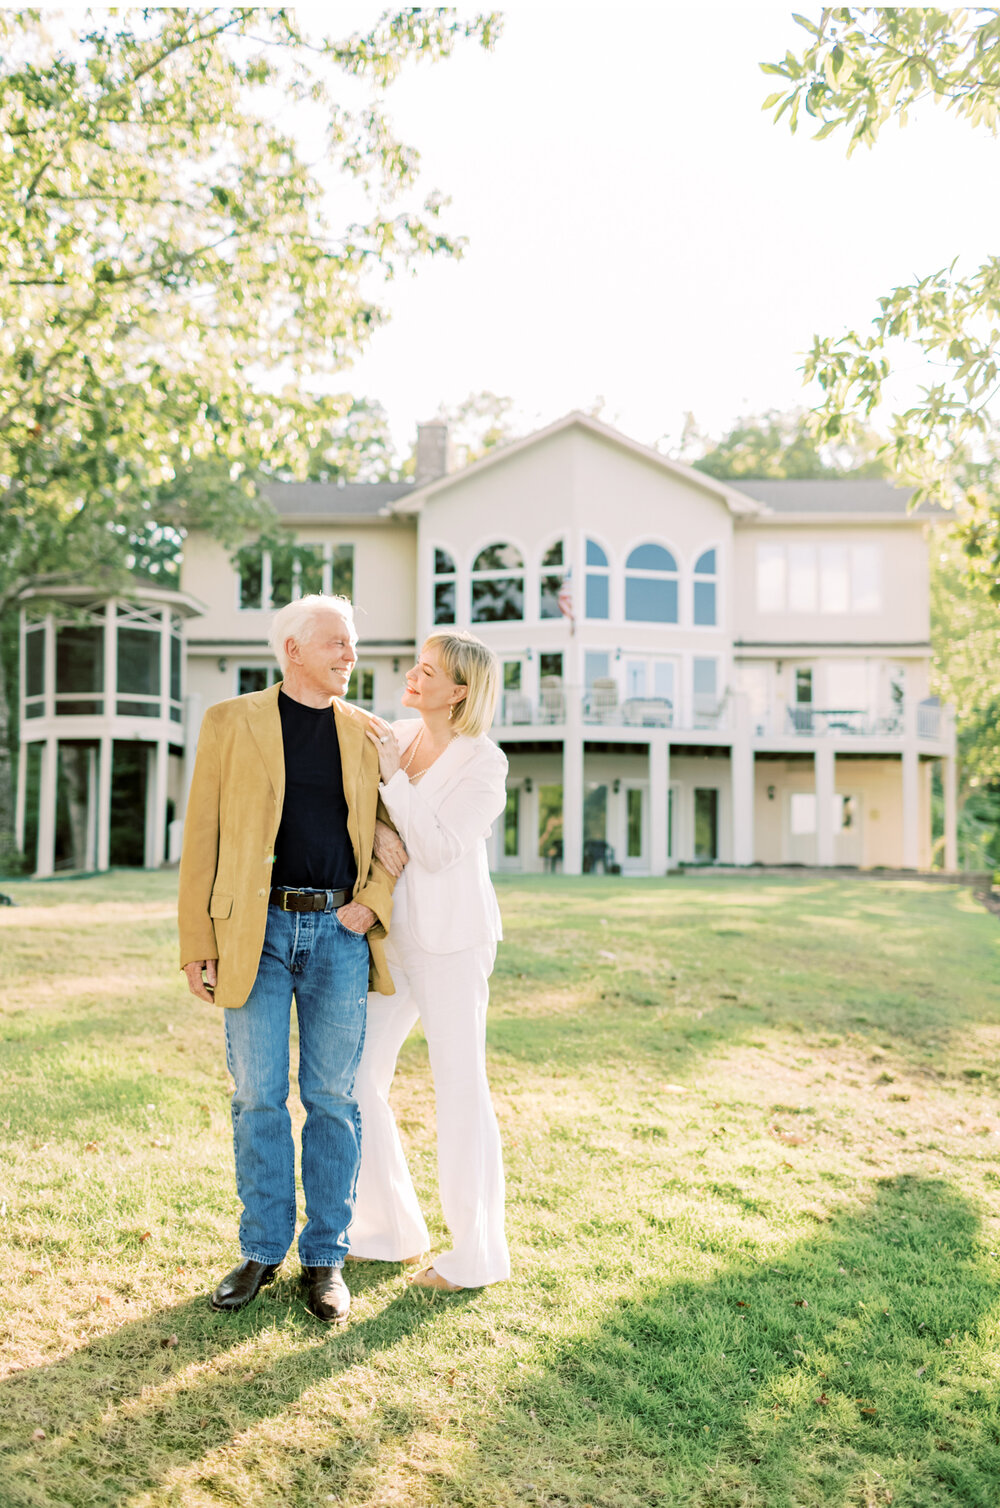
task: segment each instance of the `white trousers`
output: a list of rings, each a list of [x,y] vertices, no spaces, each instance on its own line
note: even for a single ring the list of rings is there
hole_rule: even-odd
[[[407,927],[405,914],[395,912],[387,953],[396,992],[393,996],[369,995],[365,1045],[354,1088],[362,1120],[362,1152],[355,1209],[348,1236],[352,1256],[396,1262],[428,1250],[429,1239],[388,1099],[400,1047],[419,1017],[426,1037],[435,1090],[439,1181],[442,1208],[452,1239],[452,1249],[434,1258],[433,1267],[444,1279],[464,1287],[478,1287],[510,1276],[510,1259],[504,1232],[504,1177],[499,1130],[491,1101],[485,1063],[485,1033],[489,978],[495,958],[494,944],[445,955],[429,953],[418,947]]]

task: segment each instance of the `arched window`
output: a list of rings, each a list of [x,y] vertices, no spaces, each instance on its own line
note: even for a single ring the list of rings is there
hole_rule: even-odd
[[[585,615],[587,619],[598,620],[606,620],[610,617],[609,604],[610,596],[609,587],[610,577],[608,557],[603,549],[593,539],[587,539],[586,546]]]
[[[671,553],[661,545],[645,544],[637,547],[627,556],[625,584],[626,593],[625,614],[627,620],[649,622],[678,623],[678,577],[676,561]]]
[[[494,543],[482,550],[474,560],[472,575],[471,621],[475,623],[521,619],[524,615],[524,589],[523,558],[517,548],[505,543]]]
[[[543,555],[540,585],[540,603],[539,616],[543,619],[560,618],[559,594],[565,577],[563,541],[559,540],[549,547]]]
[[[694,572],[694,625],[699,626],[715,626],[717,621],[716,577],[716,552],[714,548],[704,552],[695,563]]]
[[[438,548],[434,552],[434,590],[433,619],[434,625],[453,625],[456,621],[456,567],[453,557],[445,550]]]

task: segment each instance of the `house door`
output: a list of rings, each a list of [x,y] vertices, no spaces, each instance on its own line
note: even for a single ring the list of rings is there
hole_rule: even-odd
[[[713,862],[718,858],[718,807],[719,793],[717,788],[696,788],[694,792],[695,837],[694,848],[694,859],[696,863]]]

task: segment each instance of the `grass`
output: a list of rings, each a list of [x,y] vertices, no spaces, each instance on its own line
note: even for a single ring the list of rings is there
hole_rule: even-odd
[[[174,877],[124,873],[69,884],[8,883],[19,908],[0,912],[0,1170],[5,1279],[0,1297],[0,1503],[3,1508],[308,1508],[331,1501],[349,1508],[508,1508],[524,1504],[582,1508],[842,1508],[883,1504],[997,1508],[1000,1490],[1000,926],[965,891],[912,881],[716,878],[635,882],[601,878],[500,881],[507,936],[494,978],[489,1067],[505,1144],[514,1282],[447,1298],[408,1289],[402,1269],[374,1263],[352,1266],[353,1323],[331,1334],[303,1310],[291,1257],[277,1284],[237,1317],[212,1314],[205,1293],[235,1259],[236,1215],[221,1018],[183,993],[173,950]],[[433,1105],[423,1043],[414,1037],[403,1051],[395,1103],[435,1238],[443,1239],[434,1186]]]

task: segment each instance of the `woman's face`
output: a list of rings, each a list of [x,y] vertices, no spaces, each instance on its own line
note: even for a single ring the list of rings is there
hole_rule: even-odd
[[[406,676],[406,689],[402,699],[403,705],[417,708],[423,715],[444,711],[461,701],[465,696],[466,688],[457,684],[448,674],[442,663],[437,646],[430,644],[423,647],[416,663]]]

